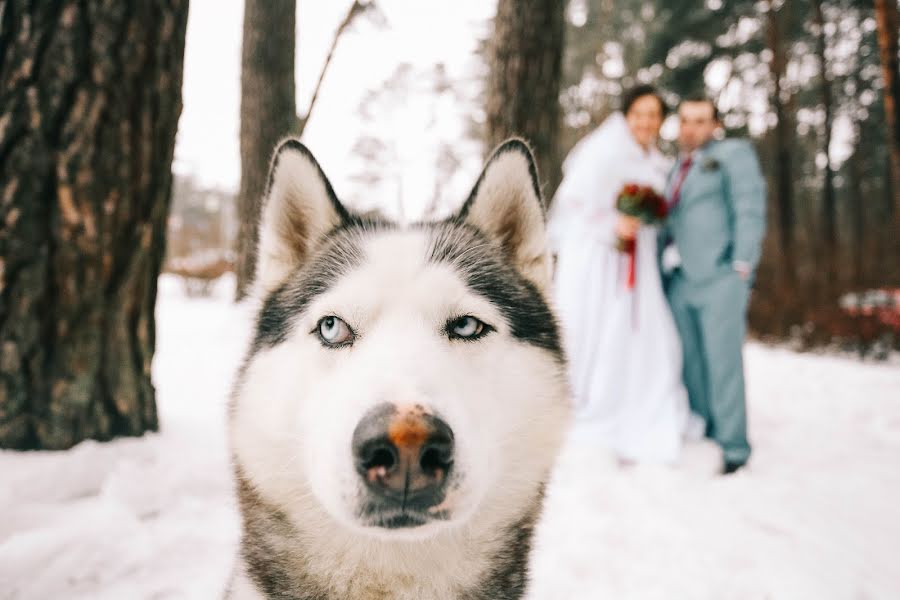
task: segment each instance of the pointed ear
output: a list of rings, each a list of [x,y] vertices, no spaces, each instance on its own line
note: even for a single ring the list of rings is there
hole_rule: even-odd
[[[544,206],[540,191],[537,168],[531,151],[523,140],[514,138],[503,143],[493,152],[469,197],[458,214],[458,219],[475,227],[499,243],[516,269],[540,289],[544,290],[551,284],[550,262],[547,251]]]
[[[296,139],[287,139],[278,146],[273,157],[268,179],[267,192],[262,211],[257,252],[256,286],[264,294],[271,292],[284,282],[289,275],[309,258],[324,235],[329,231],[349,219],[349,214],[337,199],[331,186],[311,152]]]

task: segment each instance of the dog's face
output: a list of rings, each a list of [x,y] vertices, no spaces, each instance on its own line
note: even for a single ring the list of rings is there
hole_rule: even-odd
[[[236,387],[232,410],[232,440],[239,473],[269,501],[295,519],[320,512],[347,527],[388,538],[419,538],[481,515],[501,517],[533,501],[556,455],[568,414],[564,364],[557,329],[544,297],[549,281],[542,208],[531,154],[522,142],[509,142],[497,150],[459,214],[444,222],[406,227],[354,216],[339,203],[315,160],[299,142],[287,141],[276,151],[261,228],[257,284],[265,300],[259,315],[254,345]]]

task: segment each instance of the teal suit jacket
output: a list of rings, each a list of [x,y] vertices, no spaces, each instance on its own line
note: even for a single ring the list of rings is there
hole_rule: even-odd
[[[748,141],[740,139],[727,139],[709,143],[697,152],[693,163],[682,185],[680,199],[669,215],[666,224],[667,239],[674,241],[682,261],[681,267],[686,278],[695,283],[707,281],[732,270],[736,262],[745,263],[753,274],[759,261],[765,226],[766,191],[765,184],[754,149]],[[666,192],[670,200],[675,177],[682,163],[678,161],[670,174]]]

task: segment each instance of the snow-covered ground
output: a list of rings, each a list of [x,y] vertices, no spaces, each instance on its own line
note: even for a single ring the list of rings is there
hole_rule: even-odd
[[[572,436],[549,492],[547,513],[538,535],[533,597],[547,600],[608,598],[771,599],[845,599],[900,598],[900,368],[895,364],[866,364],[843,358],[796,354],[751,343],[746,348],[751,426],[756,451],[750,469],[728,479],[713,476],[719,460],[715,448],[707,443],[690,445],[682,467],[619,467],[579,435]],[[225,283],[215,299],[186,299],[177,281],[164,276],[160,286],[158,353],[154,366],[162,433],[105,444],[85,443],[66,453],[0,453],[0,599],[111,599],[216,598],[234,556],[238,527],[228,472],[223,410],[234,368],[241,357],[247,334],[248,308],[230,305]]]

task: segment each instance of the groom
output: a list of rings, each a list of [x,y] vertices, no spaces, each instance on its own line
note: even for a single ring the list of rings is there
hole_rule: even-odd
[[[731,474],[746,464],[751,452],[747,436],[742,348],[746,326],[746,312],[750,288],[759,258],[765,225],[765,185],[754,150],[747,141],[738,139],[714,140],[713,135],[721,125],[715,105],[705,97],[684,100],[679,107],[680,132],[679,136],[680,156],[669,176],[666,191],[670,212],[660,245],[662,267],[668,298],[682,342],[684,359],[683,376],[693,411],[706,420],[706,434],[722,447],[724,459],[723,474]]]

